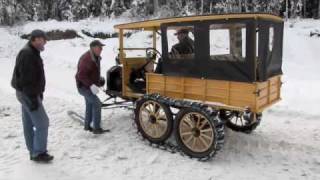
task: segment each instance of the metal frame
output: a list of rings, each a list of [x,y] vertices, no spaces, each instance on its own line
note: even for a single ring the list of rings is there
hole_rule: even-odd
[[[105,99],[102,103],[101,109],[110,109],[121,108],[134,109],[133,106],[133,101],[129,99],[122,99],[121,96],[122,93],[120,92],[112,91],[108,90],[104,90],[104,91],[109,97]],[[117,100],[117,98],[120,98],[123,100],[119,101]]]

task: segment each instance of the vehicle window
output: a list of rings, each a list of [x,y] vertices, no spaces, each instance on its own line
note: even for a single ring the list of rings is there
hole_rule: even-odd
[[[230,43],[229,30],[227,29],[217,29],[215,30],[210,30],[210,56],[221,55],[225,55],[230,54]]]
[[[127,37],[125,37],[124,44],[124,51],[126,55],[127,58],[140,57],[145,57],[146,55],[145,49],[151,47],[152,47],[152,32],[150,31],[139,30],[135,31],[130,31],[131,33],[131,35]],[[137,39],[139,39],[139,43],[137,45]]]
[[[221,61],[245,61],[246,53],[246,28],[245,24],[214,24],[210,26],[210,34],[209,32],[210,40],[210,56],[212,60]]]
[[[194,36],[193,31],[194,33],[194,27],[192,26],[171,26],[173,27],[168,27],[167,31],[169,58],[172,59],[193,59],[194,57],[195,50],[194,43]]]
[[[274,36],[274,27],[270,27],[269,30],[269,51],[272,51],[273,50]]]

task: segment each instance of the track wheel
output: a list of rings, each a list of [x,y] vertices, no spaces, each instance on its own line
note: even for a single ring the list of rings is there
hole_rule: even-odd
[[[168,106],[165,105],[155,100],[148,97],[145,97],[137,101],[135,112],[135,122],[137,125],[138,130],[144,138],[145,138],[152,143],[159,144],[163,143],[165,140],[169,138],[172,132],[173,127],[173,123],[172,114]]]
[[[262,114],[260,113],[255,114],[251,112],[243,112],[245,113],[236,112],[221,110],[220,113],[220,118],[226,121],[226,126],[235,131],[237,131],[247,133],[249,134],[250,133],[257,128],[261,121]]]
[[[206,160],[210,159],[215,155],[217,151],[221,149],[223,145],[224,135],[224,125],[218,117],[200,109],[192,108],[187,108],[181,110],[177,115],[174,128],[176,133],[176,140],[179,146],[183,152],[191,157],[197,158],[201,160]]]

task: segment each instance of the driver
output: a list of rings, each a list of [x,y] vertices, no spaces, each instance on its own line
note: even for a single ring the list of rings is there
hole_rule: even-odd
[[[176,35],[179,42],[176,44],[172,46],[171,51],[168,56],[172,58],[177,57],[182,57],[185,55],[189,55],[194,53],[194,42],[189,36],[189,30],[187,29],[180,29],[174,34]],[[162,59],[160,58],[157,65],[155,72],[156,73],[162,73]]]
[[[174,34],[178,37],[176,38],[180,41],[177,44],[173,45],[171,50],[170,55],[182,55],[193,54],[194,52],[194,42],[189,36],[189,30],[187,29],[180,29]]]

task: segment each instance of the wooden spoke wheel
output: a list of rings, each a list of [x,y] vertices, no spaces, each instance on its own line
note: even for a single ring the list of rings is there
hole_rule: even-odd
[[[157,143],[158,144],[163,142],[170,137],[172,131],[173,125],[172,114],[169,108],[165,105],[155,100],[147,99],[142,99],[137,103],[135,117],[136,115],[135,121],[137,125],[139,131],[142,135],[142,136],[148,140],[153,143]]]
[[[219,121],[215,121],[214,118],[204,112],[191,109],[193,108],[189,108],[180,111],[177,116],[175,123],[176,139],[178,144],[184,152],[188,155],[192,157],[200,158],[210,156],[214,154],[214,152],[218,150],[217,145],[218,138],[217,137],[219,132],[218,132],[216,127],[220,125],[216,124]]]
[[[227,111],[221,111],[220,114],[220,118],[226,121],[226,126],[235,131],[250,133],[257,128],[261,121],[261,114],[255,114],[250,112],[246,113],[235,112]]]

